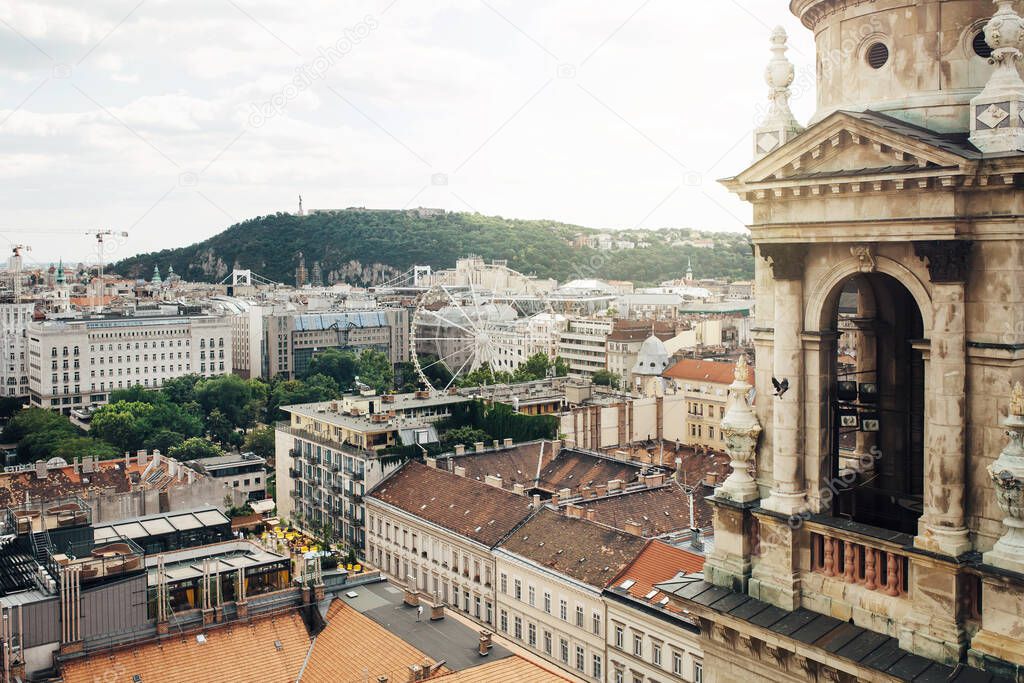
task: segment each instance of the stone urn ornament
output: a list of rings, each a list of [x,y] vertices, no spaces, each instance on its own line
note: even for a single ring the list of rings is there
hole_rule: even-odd
[[[724,437],[732,471],[722,485],[716,492],[716,497],[742,503],[746,503],[760,498],[757,485],[749,470],[754,457],[755,450],[762,428],[747,399],[751,386],[749,382],[749,368],[745,355],[741,355],[736,365],[734,373],[734,382],[729,386],[730,405],[722,421],[721,430]]]
[[[987,469],[995,488],[997,504],[1006,516],[1003,521],[1008,530],[983,557],[984,562],[1000,568],[1024,573],[1024,386],[1018,381],[1012,391],[1008,415],[1003,421],[1009,441],[997,459]]]

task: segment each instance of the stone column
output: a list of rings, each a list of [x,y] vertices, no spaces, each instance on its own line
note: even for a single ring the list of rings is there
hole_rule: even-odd
[[[782,396],[765,395],[762,399],[773,401],[772,435],[774,484],[769,498],[762,503],[762,507],[781,514],[791,515],[806,508],[806,497],[803,472],[803,341],[803,266],[806,249],[803,245],[760,245],[760,253],[769,259],[773,273],[775,317],[772,376],[778,380],[789,384]]]
[[[915,542],[916,547],[956,557],[972,549],[965,522],[966,468],[966,321],[965,288],[971,243],[964,241],[915,242],[916,255],[927,259],[930,277],[933,310],[928,372],[926,377],[924,510]]]

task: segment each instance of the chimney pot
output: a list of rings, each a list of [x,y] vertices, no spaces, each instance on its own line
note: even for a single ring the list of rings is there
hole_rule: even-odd
[[[556,507],[559,505],[560,499],[558,494],[553,494],[550,499],[550,503],[554,506]]]
[[[640,524],[634,521],[627,521],[624,525],[623,530],[627,533],[638,536],[642,536],[642,528]]]
[[[48,476],[48,471],[46,461],[42,460],[37,460],[35,464],[35,471],[37,479],[46,479]]]
[[[425,459],[425,463],[428,467],[436,469],[437,467],[437,462],[436,458],[426,457]]]
[[[456,466],[454,472],[457,476],[464,477],[466,476],[466,471],[465,467],[461,466]]]
[[[540,507],[541,503],[541,496],[538,494],[534,494],[532,497],[533,505],[534,509],[536,509]]]
[[[507,448],[511,448],[513,445],[513,440],[510,438],[505,438],[504,441],[504,446]]]
[[[483,452],[484,448],[484,443],[479,441],[474,443],[474,448],[475,452],[479,453]]]
[[[493,449],[496,450],[499,448],[500,444],[499,440],[494,438],[493,443]]]
[[[525,495],[525,488],[523,484],[519,483],[515,483],[513,489],[514,493],[518,495]]]
[[[465,444],[455,444],[454,451],[455,455],[460,456],[465,454]]]
[[[586,511],[586,519],[589,521],[596,521],[596,510],[592,508],[588,508]]]

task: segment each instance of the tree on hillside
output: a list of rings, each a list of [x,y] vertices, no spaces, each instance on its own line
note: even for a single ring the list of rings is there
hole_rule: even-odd
[[[357,366],[359,381],[371,387],[379,393],[385,393],[393,387],[394,379],[394,369],[387,355],[374,349],[364,349],[358,356]]]

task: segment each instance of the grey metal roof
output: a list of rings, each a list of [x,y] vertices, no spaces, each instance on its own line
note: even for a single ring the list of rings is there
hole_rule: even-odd
[[[981,670],[963,667],[958,670],[900,649],[898,640],[829,616],[801,608],[794,611],[788,611],[740,593],[702,581],[683,583],[677,580],[671,580],[655,587],[665,592],[769,630],[777,634],[820,649],[868,668],[881,671],[898,679],[923,683],[934,681],[951,681],[988,683],[1011,683]]]

